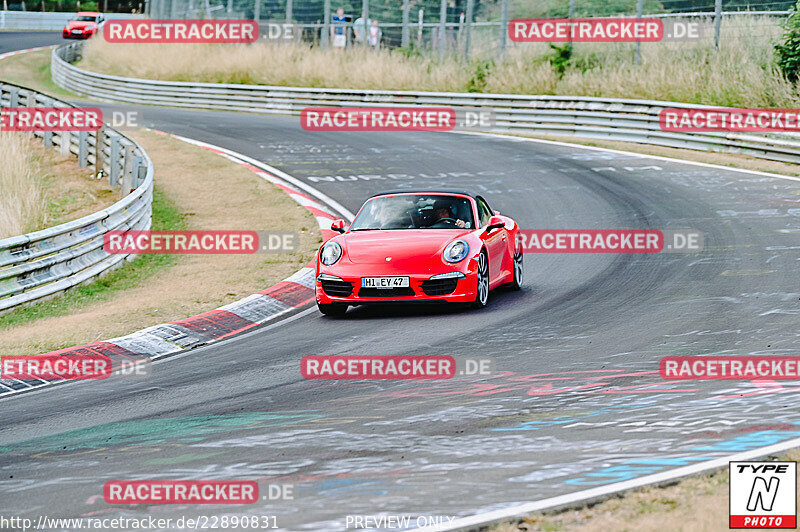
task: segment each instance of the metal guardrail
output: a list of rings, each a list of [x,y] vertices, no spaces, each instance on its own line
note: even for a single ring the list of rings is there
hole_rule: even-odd
[[[61,30],[66,25],[67,21],[73,18],[77,12],[47,12],[25,11],[6,11],[0,10],[0,29],[37,30]],[[120,13],[111,13],[106,15],[106,19],[142,19],[144,15]]]
[[[73,221],[35,232],[0,240],[0,313],[26,303],[57,294],[103,274],[133,256],[106,253],[103,247],[103,235],[110,230],[150,229],[151,221],[154,167],[141,146],[125,135],[113,129],[105,127],[98,132],[34,132],[46,146],[58,148],[62,153],[75,155],[81,167],[92,167],[108,177],[111,185],[119,188],[122,199],[106,209]],[[0,82],[0,107],[67,107],[71,105],[26,88]]]
[[[52,80],[58,85],[75,93],[106,101],[169,106],[183,108],[224,110],[297,115],[307,106],[362,106],[421,105],[447,106],[456,109],[479,109],[494,112],[495,122],[490,131],[573,136],[597,139],[632,142],[687,149],[741,153],[770,160],[800,163],[800,136],[791,134],[769,135],[717,132],[701,133],[678,133],[661,131],[658,113],[665,108],[701,109],[712,107],[672,102],[588,97],[488,94],[310,88],[162,81],[128,78],[90,72],[70,65],[81,57],[81,42],[61,46],[53,50],[51,61]]]

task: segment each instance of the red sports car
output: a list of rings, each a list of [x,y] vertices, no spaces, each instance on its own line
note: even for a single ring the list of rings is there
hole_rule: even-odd
[[[493,211],[482,197],[460,192],[439,191],[425,192],[403,192],[384,193],[368,198],[348,228],[343,220],[336,220],[330,228],[340,233],[323,244],[317,253],[316,276],[316,300],[321,313],[330,316],[343,316],[349,306],[380,302],[431,302],[469,303],[478,309],[487,305],[490,290],[503,284],[520,290],[523,274],[523,256],[520,248],[516,248],[518,226],[514,220]]]
[[[96,12],[78,12],[74,18],[68,21],[62,32],[62,38],[87,39],[94,36],[104,21],[103,14]]]

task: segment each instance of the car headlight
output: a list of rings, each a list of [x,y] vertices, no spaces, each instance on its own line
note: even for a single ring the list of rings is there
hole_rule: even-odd
[[[456,240],[448,245],[443,252],[443,257],[446,262],[453,263],[460,262],[466,258],[469,252],[469,246],[464,240]]]
[[[332,265],[336,263],[340,258],[342,254],[342,248],[338,243],[334,242],[330,242],[324,245],[320,253],[320,258],[321,262],[325,265]]]

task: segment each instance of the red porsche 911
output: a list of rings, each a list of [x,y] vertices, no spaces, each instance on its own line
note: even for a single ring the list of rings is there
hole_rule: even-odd
[[[501,285],[507,285],[516,290],[520,289],[523,275],[523,253],[516,245],[519,228],[514,220],[493,211],[482,197],[460,192],[403,192],[384,193],[368,198],[348,228],[343,220],[335,220],[330,229],[340,233],[323,244],[317,253],[316,274],[316,300],[321,313],[330,316],[343,316],[349,306],[381,302],[431,302],[468,303],[477,308],[486,307],[490,290]]]

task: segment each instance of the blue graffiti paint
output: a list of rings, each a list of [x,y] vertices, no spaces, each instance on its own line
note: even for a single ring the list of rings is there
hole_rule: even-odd
[[[627,460],[620,465],[610,466],[588,474],[584,477],[565,480],[565,484],[578,485],[598,485],[629,480],[661,471],[668,467],[676,467],[688,465],[692,463],[706,461],[715,457],[706,455],[702,456],[671,457],[647,459],[635,459]]]
[[[744,434],[730,440],[706,446],[693,447],[692,450],[701,451],[720,451],[731,452],[744,451],[764,446],[775,444],[786,440],[800,437],[800,431],[782,431],[768,430]]]

